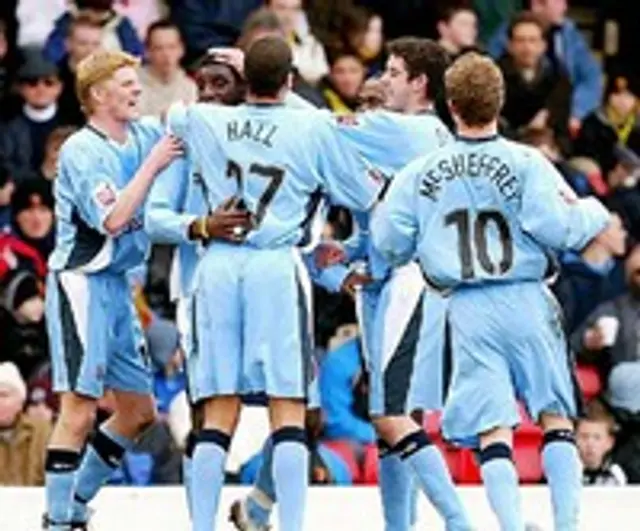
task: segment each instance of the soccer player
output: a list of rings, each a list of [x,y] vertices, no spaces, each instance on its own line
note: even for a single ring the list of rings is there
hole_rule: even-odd
[[[60,413],[50,440],[46,458],[46,527],[51,530],[85,529],[86,505],[119,464],[124,453],[144,429],[154,421],[155,415],[148,358],[126,274],[145,260],[148,250],[148,238],[142,230],[142,204],[157,173],[182,151],[180,142],[169,135],[160,140],[160,125],[139,120],[140,86],[137,75],[138,60],[124,53],[99,51],[78,64],[77,77],[78,95],[89,123],[65,142],[60,153],[59,174],[56,180],[56,246],[49,260],[50,273],[47,280],[46,309],[55,390],[61,394]],[[96,403],[107,387],[114,391],[116,411],[100,428],[82,456],[82,451],[94,423]]]
[[[512,458],[513,427],[520,423],[516,398],[523,399],[532,418],[539,422],[544,430],[543,465],[551,490],[556,529],[577,530],[581,473],[571,418],[577,413],[559,307],[544,283],[553,263],[552,254],[563,249],[581,250],[609,224],[610,214],[595,198],[577,199],[551,164],[534,149],[501,138],[497,132],[497,122],[504,99],[504,82],[500,71],[491,60],[474,53],[459,58],[447,72],[445,79],[447,98],[459,132],[455,142],[410,164],[396,177],[372,224],[373,243],[391,263],[404,264],[417,254],[427,282],[450,296],[448,307],[455,369],[442,421],[445,438],[478,449],[482,475],[490,503],[503,530],[525,530],[519,497],[517,473]]]
[[[469,529],[467,519],[443,459],[436,447],[431,445],[419,424],[408,416],[408,411],[440,408],[442,383],[438,378],[441,373],[438,369],[444,345],[444,317],[446,302],[437,293],[425,290],[425,284],[418,266],[414,264],[391,271],[388,264],[372,246],[369,239],[369,216],[365,213],[356,213],[357,228],[355,236],[344,246],[349,261],[367,260],[367,271],[375,281],[364,288],[357,300],[364,344],[367,351],[371,385],[370,409],[380,436],[380,481],[386,531],[408,531],[415,522],[415,471],[422,488],[446,520],[449,529]],[[446,52],[437,44],[427,39],[401,38],[389,44],[389,59],[382,80],[386,90],[386,111],[367,112],[339,120],[339,131],[344,141],[352,145],[390,179],[409,162],[425,153],[436,149],[451,139],[446,127],[433,112],[433,102],[443,90],[443,76],[448,63]],[[273,497],[261,485],[262,473],[256,487],[242,503],[243,507],[234,506],[232,516],[237,528],[246,531],[265,529]],[[352,271],[347,265],[328,267],[326,273],[346,280]],[[409,446],[415,451],[406,451]]]
[[[234,208],[232,202],[228,201],[214,205],[205,205],[201,193],[197,193],[203,171],[188,155],[184,158],[174,161],[156,180],[151,190],[145,212],[145,229],[153,241],[178,245],[172,269],[172,297],[177,300],[177,322],[182,338],[184,351],[188,352],[189,346],[186,341],[189,320],[188,301],[191,283],[202,245],[212,239],[237,240],[237,228],[249,229],[249,216],[247,211]],[[244,100],[246,87],[240,72],[226,56],[212,52],[201,57],[194,67],[194,77],[197,85],[199,102],[226,105],[236,105]],[[196,432],[202,422],[201,413],[194,404],[192,408],[192,430],[188,437],[183,458],[183,474],[188,504],[191,509],[191,465]]]
[[[193,529],[209,531],[214,524],[228,447],[235,427],[243,394],[264,391],[269,398],[269,410],[273,433],[273,475],[279,507],[280,530],[295,531],[302,529],[305,503],[308,463],[304,426],[309,369],[308,309],[297,274],[297,252],[294,248],[304,243],[310,219],[323,189],[338,203],[357,210],[367,210],[375,203],[381,186],[355,151],[339,142],[335,121],[327,113],[310,113],[282,106],[291,78],[292,56],[285,39],[269,36],[252,44],[245,59],[245,75],[248,86],[247,103],[236,108],[196,104],[187,108],[176,104],[167,114],[170,129],[185,141],[190,153],[203,167],[224,168],[224,172],[202,172],[205,199],[213,205],[235,193],[251,213],[252,229],[241,246],[212,241],[199,261],[194,278],[192,352],[190,363],[192,400],[203,401],[204,429],[199,433],[193,457]]]

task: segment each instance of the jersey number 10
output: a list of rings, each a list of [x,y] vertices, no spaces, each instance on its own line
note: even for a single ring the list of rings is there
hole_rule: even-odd
[[[475,278],[473,251],[474,246],[477,256],[477,260],[484,271],[491,275],[504,274],[513,266],[513,243],[508,223],[502,214],[497,211],[478,211],[472,226],[471,221],[472,214],[466,208],[449,213],[445,218],[445,226],[456,225],[458,232],[458,246],[461,265],[462,280],[469,280]],[[500,263],[495,263],[489,255],[487,240],[487,227],[491,221],[497,228],[502,249]]]
[[[275,166],[267,166],[256,163],[252,163],[249,167],[249,174],[255,175],[270,180],[269,184],[259,199],[257,209],[254,215],[254,219],[255,227],[258,227],[262,221],[269,205],[273,199],[278,189],[282,183],[285,172],[284,170]],[[226,177],[233,178],[237,181],[239,189],[242,190],[243,171],[242,167],[233,160],[229,160],[227,164]]]

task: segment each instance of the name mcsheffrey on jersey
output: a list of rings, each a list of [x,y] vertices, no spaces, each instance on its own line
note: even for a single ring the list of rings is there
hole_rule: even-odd
[[[446,289],[462,284],[502,281],[541,280],[548,271],[550,254],[558,250],[583,248],[608,222],[610,213],[594,198],[578,199],[551,163],[535,149],[496,136],[480,139],[462,138],[428,156],[414,161],[396,177],[383,204],[374,217],[372,228],[374,243],[386,258],[393,263],[402,263],[411,259],[416,252],[425,273],[434,286]]]

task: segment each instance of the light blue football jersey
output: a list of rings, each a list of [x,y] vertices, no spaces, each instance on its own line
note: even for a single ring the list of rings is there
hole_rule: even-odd
[[[124,230],[116,236],[109,235],[104,227],[104,221],[115,205],[120,191],[129,183],[152,148],[163,132],[159,120],[145,119],[130,124],[127,142],[121,145],[111,139],[107,135],[90,125],[84,127],[69,138],[61,148],[57,177],[54,185],[56,226],[56,246],[49,260],[49,266],[52,271],[76,270],[88,273],[107,270],[118,273],[127,271],[137,266],[145,260],[149,249],[149,240],[143,229],[142,207]]]
[[[247,235],[246,244],[260,248],[273,248],[281,246],[304,245],[311,220],[323,193],[327,193],[333,202],[354,210],[367,210],[376,202],[382,183],[376,173],[349,143],[342,141],[338,133],[338,125],[332,115],[326,112],[295,109],[278,104],[261,105],[249,104],[231,107],[196,104],[186,107],[180,104],[172,106],[167,117],[169,129],[186,142],[191,159],[199,163],[202,173],[201,187],[206,203],[213,209],[232,195],[238,196],[253,215],[254,229]]]
[[[376,168],[384,175],[385,180],[391,181],[397,173],[413,160],[431,152],[449,143],[452,137],[447,128],[434,112],[429,112],[410,115],[381,110],[376,110],[342,118],[338,118],[340,135],[356,149]],[[350,260],[367,260],[369,273],[376,279],[385,279],[389,270],[389,265],[371,244],[369,234],[369,213],[354,212],[355,223],[354,234],[346,243],[348,253]]]
[[[417,254],[426,277],[436,288],[449,289],[464,284],[504,281],[541,280],[548,274],[553,252],[568,249],[581,249],[608,224],[609,213],[595,198],[577,199],[562,177],[548,160],[535,149],[505,139],[497,135],[483,139],[469,139],[461,138],[434,153],[413,162],[397,176],[372,222],[372,240],[387,260],[396,264],[405,263]]]

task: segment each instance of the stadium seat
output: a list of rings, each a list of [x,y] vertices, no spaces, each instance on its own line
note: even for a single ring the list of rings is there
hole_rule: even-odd
[[[364,457],[361,477],[359,483],[366,485],[377,485],[379,480],[378,455],[377,447],[374,445],[366,446]]]
[[[602,389],[602,382],[598,371],[596,367],[592,365],[578,364],[577,369],[577,376],[580,387],[587,401],[592,399],[599,395]]]
[[[346,464],[352,476],[354,484],[362,482],[362,472],[356,458],[356,453],[352,443],[346,440],[326,440],[322,443],[339,456]]]

